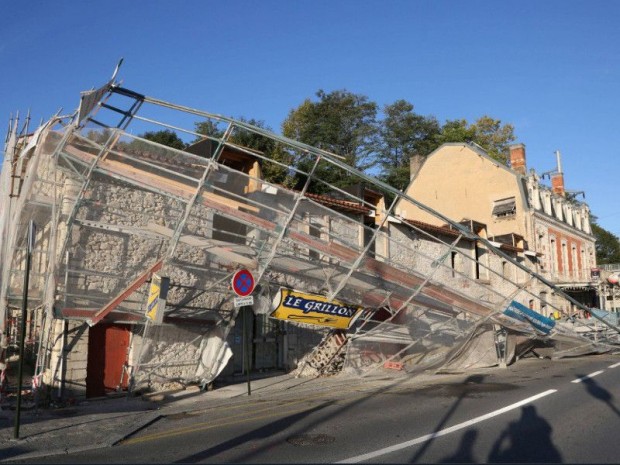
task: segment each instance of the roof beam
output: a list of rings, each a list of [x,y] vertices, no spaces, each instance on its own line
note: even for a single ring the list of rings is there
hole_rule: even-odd
[[[130,295],[150,278],[152,274],[160,270],[163,265],[163,259],[158,261],[137,278],[126,288],[101,309],[93,315],[93,316],[88,322],[89,326],[94,326],[109,314]]]

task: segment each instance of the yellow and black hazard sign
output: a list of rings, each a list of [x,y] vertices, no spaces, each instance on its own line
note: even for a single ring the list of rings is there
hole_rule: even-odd
[[[157,274],[153,274],[151,281],[147,303],[146,316],[151,321],[156,324],[162,324],[169,285],[169,277],[161,277]]]

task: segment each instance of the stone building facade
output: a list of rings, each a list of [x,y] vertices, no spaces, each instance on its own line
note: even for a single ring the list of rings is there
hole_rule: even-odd
[[[182,151],[161,145],[97,121],[78,118],[72,122],[54,121],[31,140],[36,141],[16,156],[13,174],[20,179],[21,191],[3,196],[13,206],[9,220],[0,222],[3,231],[2,296],[13,332],[20,305],[19,287],[24,277],[23,228],[30,218],[38,224],[29,317],[37,358],[36,379],[62,395],[97,397],[121,389],[166,389],[184,383],[236,377],[249,368],[260,371],[293,369],[332,333],[327,327],[268,318],[274,298],[282,287],[341,300],[362,307],[370,326],[391,328],[388,335],[408,347],[410,360],[439,363],[479,320],[495,318],[512,298],[534,307],[542,297],[529,282],[531,276],[513,262],[555,271],[575,281],[577,267],[589,266],[586,242],[590,235],[586,209],[567,206],[555,192],[551,211],[545,211],[546,191],[540,193],[541,207],[535,208],[534,182],[530,193],[524,176],[491,161],[483,152],[465,145],[446,144],[426,160],[408,191],[409,199],[347,166],[339,168],[358,183],[344,189],[332,186],[316,191],[297,191],[263,180],[262,164],[271,162],[257,151],[226,140],[206,137]],[[228,282],[241,266],[257,274],[253,308],[238,308]],[[146,319],[156,274],[171,280],[161,321]],[[294,152],[312,155],[332,168],[340,162],[314,148],[266,135]],[[413,198],[456,220],[451,226],[429,211],[415,210]],[[109,92],[144,100],[140,94],[108,87],[92,95],[98,99]],[[497,320],[527,334],[532,327],[502,315]],[[402,199],[393,211],[386,211],[386,195]],[[535,227],[547,234],[541,245],[532,238]],[[559,252],[555,255],[544,248],[554,236]],[[240,131],[264,131],[230,120]],[[395,347],[394,339],[381,344]]]

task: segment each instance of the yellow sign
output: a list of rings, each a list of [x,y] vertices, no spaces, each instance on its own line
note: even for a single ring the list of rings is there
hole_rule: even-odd
[[[157,274],[153,274],[151,281],[147,303],[146,317],[156,324],[162,324],[169,285],[169,278],[165,277],[161,277]]]
[[[303,293],[289,289],[281,288],[273,302],[273,310],[269,317],[294,322],[326,326],[342,329],[346,329],[350,327],[354,320],[362,312],[362,307],[349,305],[335,300],[329,302],[325,296]]]

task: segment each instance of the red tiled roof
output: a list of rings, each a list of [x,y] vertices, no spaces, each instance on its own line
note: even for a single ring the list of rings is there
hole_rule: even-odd
[[[370,214],[372,211],[372,209],[358,202],[349,201],[338,199],[324,195],[315,194],[311,193],[306,193],[305,196],[313,200],[326,206],[332,207],[354,213],[366,214]]]
[[[453,237],[457,237],[460,233],[456,230],[450,227],[446,226],[438,226],[416,220],[403,219],[404,222],[409,224],[420,229],[424,230],[428,232],[433,232],[439,234],[443,234],[448,235]],[[464,237],[463,239],[468,239]]]

